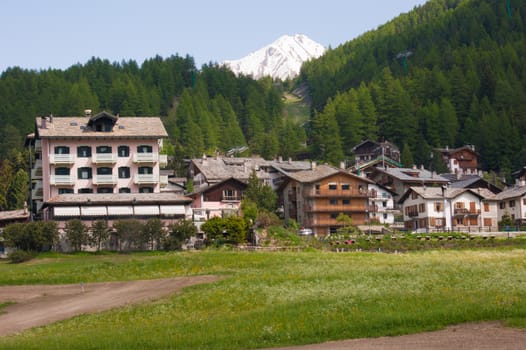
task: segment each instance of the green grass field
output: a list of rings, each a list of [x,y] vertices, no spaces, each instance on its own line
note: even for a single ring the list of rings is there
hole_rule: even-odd
[[[44,255],[35,260],[19,265],[0,263],[0,284],[69,283],[159,278],[205,274],[220,274],[227,278],[212,284],[189,287],[182,293],[150,303],[145,303],[91,315],[84,315],[12,336],[0,338],[0,349],[245,349],[319,342],[330,340],[403,334],[443,328],[447,325],[473,321],[504,320],[515,326],[526,326],[526,249],[499,248],[455,251],[431,251],[400,254],[308,252],[280,253],[243,253],[223,251],[210,251],[179,253],[156,253],[89,255]]]

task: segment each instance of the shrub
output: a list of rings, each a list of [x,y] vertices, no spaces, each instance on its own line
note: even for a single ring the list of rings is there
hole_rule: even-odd
[[[20,263],[28,261],[34,258],[36,254],[30,251],[20,250],[15,250],[8,255],[8,258],[11,263]]]

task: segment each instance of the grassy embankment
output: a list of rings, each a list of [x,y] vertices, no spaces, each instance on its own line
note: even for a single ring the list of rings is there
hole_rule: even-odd
[[[144,303],[97,314],[80,316],[15,336],[0,338],[0,349],[242,349],[317,342],[338,339],[402,334],[442,328],[446,325],[480,320],[506,320],[514,325],[526,326],[526,249],[499,248],[461,251],[432,251],[398,254],[307,252],[297,253],[243,253],[212,251],[201,252],[116,255],[48,255],[21,265],[0,263],[0,284],[69,283],[158,278],[202,274],[219,274],[229,276],[217,283],[189,287],[182,293],[150,303]]]

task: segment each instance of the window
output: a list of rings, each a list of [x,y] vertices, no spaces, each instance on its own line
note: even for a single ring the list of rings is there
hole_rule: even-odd
[[[411,199],[417,199],[418,198],[418,194],[417,193],[413,191],[411,194]]]
[[[509,202],[509,206],[510,208],[515,207],[515,200],[510,200]]]
[[[81,146],[77,147],[77,156],[83,158],[90,157],[92,156],[91,147],[89,146]]]
[[[337,190],[337,184],[335,183],[329,183],[328,188],[329,186],[329,190]]]
[[[330,205],[336,205],[338,204],[338,200],[336,199],[330,199],[329,202]]]
[[[108,167],[99,167],[101,168],[97,168],[97,175],[112,175],[112,168]]]
[[[69,154],[70,150],[69,147],[65,146],[57,146],[54,148],[55,154]]]
[[[128,178],[130,178],[130,168],[128,167],[119,167],[118,170],[118,177],[123,179]]]
[[[331,219],[336,219],[338,217],[338,213],[331,213],[330,216]]]
[[[55,175],[70,175],[70,168],[60,167],[55,169]]]
[[[82,188],[78,190],[79,195],[80,194],[93,193],[93,189],[89,188]]]
[[[221,199],[226,200],[234,200],[238,199],[237,195],[237,191],[232,189],[225,189],[222,194],[223,198]]]
[[[139,193],[153,193],[153,188],[151,187],[143,187],[139,188]]]
[[[153,151],[152,146],[146,145],[141,145],[137,147],[137,152],[140,153],[152,153]]]
[[[485,212],[489,212],[490,211],[489,207],[489,203],[485,202],[484,204],[483,202],[484,208],[484,210]]]
[[[523,205],[526,205],[526,198],[523,198]]]
[[[443,210],[443,203],[441,202],[435,202],[434,205],[435,211],[438,212],[442,212]]]
[[[118,157],[128,157],[129,155],[129,147],[124,145],[118,147]]]
[[[492,226],[492,219],[490,218],[484,218],[484,226]]]
[[[88,167],[81,167],[77,169],[78,171],[78,179],[91,179],[92,177],[92,169]]]
[[[385,208],[387,207],[387,202],[385,201],[382,202],[382,207]]]
[[[388,215],[389,214],[385,213],[383,215],[383,219],[387,219]]]
[[[506,204],[504,203],[506,202],[500,202],[499,205],[500,210],[501,209],[505,209]]]
[[[74,193],[72,188],[59,188],[58,191],[59,196],[61,194],[70,194]]]
[[[124,188],[119,188],[119,193],[131,193],[131,189],[127,187],[122,187]]]
[[[97,146],[96,148],[96,152],[99,153],[103,154],[112,153],[112,147],[110,146]]]
[[[113,193],[113,188],[109,187],[101,187],[97,189],[97,193],[103,194],[112,193]]]
[[[349,205],[350,203],[350,199],[342,199],[342,204],[345,205]]]
[[[146,167],[139,167],[138,172],[140,174],[153,174],[153,169],[154,168],[150,167],[144,166]]]
[[[425,212],[425,205],[424,203],[420,203],[418,207],[418,212],[422,213]]]
[[[345,183],[341,185],[342,190],[350,190],[350,184],[346,183]]]
[[[320,184],[315,184],[315,190],[316,194],[319,194],[320,192]]]

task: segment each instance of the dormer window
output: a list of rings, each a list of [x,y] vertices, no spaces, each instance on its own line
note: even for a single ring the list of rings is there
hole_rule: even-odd
[[[92,128],[92,130],[99,132],[111,132],[117,121],[118,117],[104,111],[94,116],[90,117],[88,124],[88,126]]]

